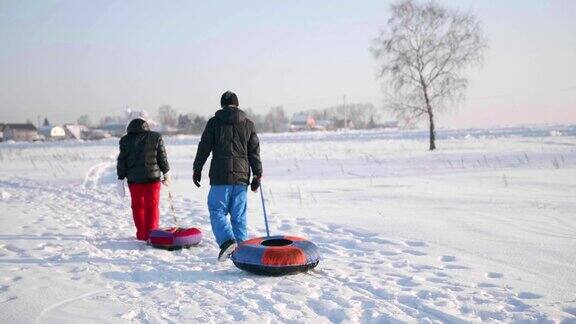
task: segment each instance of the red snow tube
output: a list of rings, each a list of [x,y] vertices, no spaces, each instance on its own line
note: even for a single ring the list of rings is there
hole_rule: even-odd
[[[202,232],[197,228],[187,228],[171,227],[173,228],[156,229],[151,231],[149,234],[148,244],[156,248],[165,249],[170,251],[185,248],[189,248],[200,243],[202,238]]]
[[[300,237],[279,235],[277,236],[263,237],[251,239],[243,242],[239,244],[231,256],[233,263],[239,268],[246,271],[262,275],[276,276],[308,271],[317,266],[320,260],[320,254],[316,245],[310,241]]]

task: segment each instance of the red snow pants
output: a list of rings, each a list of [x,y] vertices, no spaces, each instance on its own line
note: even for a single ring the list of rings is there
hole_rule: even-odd
[[[131,196],[131,206],[135,225],[137,230],[136,235],[138,240],[148,240],[149,234],[150,231],[158,228],[159,222],[159,203],[161,182],[155,182],[153,183],[137,183],[129,184],[129,188]]]

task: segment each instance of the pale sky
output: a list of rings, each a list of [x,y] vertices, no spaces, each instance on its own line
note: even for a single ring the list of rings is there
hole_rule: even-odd
[[[153,116],[160,105],[169,104],[181,113],[192,112],[208,116],[219,108],[219,97],[226,89],[238,93],[241,106],[264,114],[271,105],[283,105],[288,112],[340,104],[345,94],[348,102],[371,102],[380,107],[382,100],[379,81],[375,78],[377,66],[368,49],[372,40],[388,18],[390,1],[99,1],[48,1],[0,0],[0,122],[22,122],[47,116],[52,123],[73,122],[82,114],[89,114],[94,123],[105,115],[120,115],[125,107],[147,110]],[[490,42],[483,65],[470,74],[470,85],[464,102],[440,119],[440,125],[446,127],[492,126],[526,123],[576,123],[576,0],[477,1],[438,1],[438,3],[476,13]]]

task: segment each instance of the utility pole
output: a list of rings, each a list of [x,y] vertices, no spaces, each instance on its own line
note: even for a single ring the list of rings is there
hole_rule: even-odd
[[[344,128],[346,131],[347,127],[347,118],[346,101],[346,97],[347,96],[343,95],[343,102],[344,118]]]

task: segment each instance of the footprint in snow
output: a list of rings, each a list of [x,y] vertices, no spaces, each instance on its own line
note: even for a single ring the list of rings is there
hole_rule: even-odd
[[[497,285],[490,283],[481,283],[477,284],[477,287],[482,288],[494,288],[498,287]]]
[[[463,270],[470,269],[469,267],[460,265],[452,264],[448,264],[443,266],[443,269],[458,270]]]
[[[396,262],[392,263],[392,267],[397,269],[407,267],[408,265],[409,264],[405,261],[399,261],[401,262]]]
[[[544,296],[536,294],[535,293],[527,292],[521,292],[517,294],[517,297],[521,299],[538,299]]]
[[[279,230],[285,231],[293,229],[294,226],[290,225],[292,224],[286,224],[286,223],[279,226]]]
[[[503,277],[503,275],[502,273],[494,272],[489,272],[484,275],[488,278],[494,279],[498,279]]]
[[[445,278],[449,278],[450,276],[450,275],[444,272],[436,272],[433,274],[439,277]]]
[[[378,254],[385,256],[396,256],[402,253],[397,251],[391,251],[383,250],[381,251],[377,251]]]
[[[426,246],[426,243],[421,241],[404,241],[403,243],[407,245],[407,246],[414,247],[422,247]]]
[[[411,250],[407,249],[408,250],[403,250],[402,252],[417,256],[422,256],[427,255],[426,253],[415,250]]]
[[[427,281],[440,284],[440,283],[444,283],[447,281],[444,279],[433,277],[428,277],[430,278],[426,278],[426,282]]]
[[[420,286],[420,284],[416,282],[411,278],[403,278],[396,281],[397,284],[404,287],[413,287]]]
[[[442,262],[452,262],[456,261],[456,257],[454,256],[453,256],[446,255],[442,256],[438,259]]]

